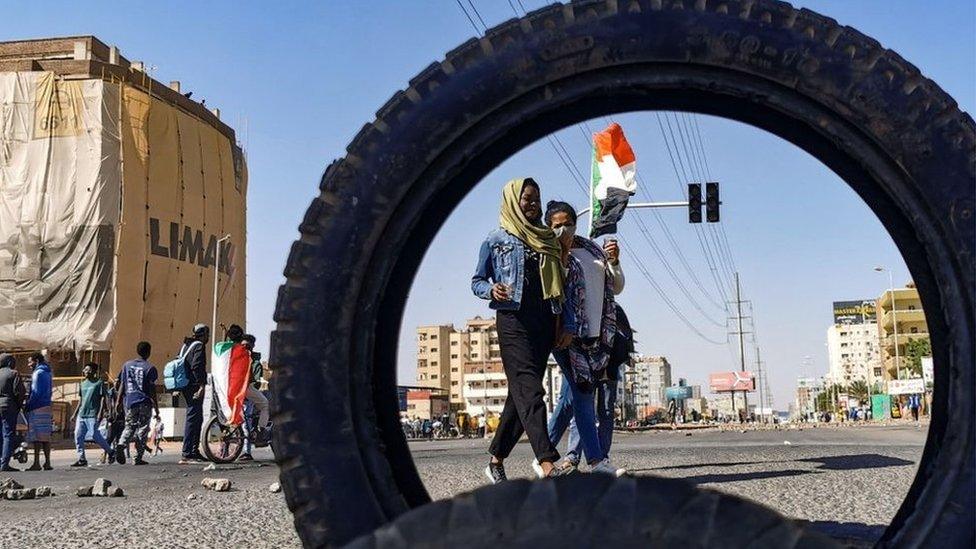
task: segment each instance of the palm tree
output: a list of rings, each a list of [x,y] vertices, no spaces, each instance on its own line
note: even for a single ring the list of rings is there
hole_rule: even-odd
[[[869,390],[866,382],[860,380],[856,380],[848,387],[848,395],[863,403],[868,401],[869,396]]]

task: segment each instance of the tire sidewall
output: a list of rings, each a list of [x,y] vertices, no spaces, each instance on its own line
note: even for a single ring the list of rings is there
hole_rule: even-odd
[[[936,368],[935,411],[919,474],[886,540],[907,544],[956,539],[944,508],[972,501],[973,372],[972,153],[972,120],[960,114],[951,100],[904,61],[859,34],[817,14],[770,2],[728,3],[730,12],[653,9],[658,2],[635,3],[645,11],[624,14],[622,1],[585,3],[542,9],[519,22],[505,24],[449,53],[446,63],[432,65],[380,111],[378,122],[366,126],[349,147],[349,155],[326,171],[314,216],[302,226],[319,234],[297,242],[285,273],[294,272],[279,298],[273,362],[319,366],[289,369],[276,393],[275,414],[301,412],[276,428],[278,460],[293,466],[281,474],[336,491],[355,490],[360,501],[337,505],[341,494],[301,495],[283,481],[288,499],[306,506],[297,526],[307,544],[342,541],[385,522],[425,498],[415,468],[399,463],[410,458],[402,434],[376,427],[394,409],[384,391],[395,381],[395,354],[382,347],[396,341],[405,295],[427,243],[459,200],[502,158],[548,132],[592,115],[617,112],[627,106],[691,109],[734,117],[765,128],[796,143],[806,131],[818,137],[801,145],[823,160],[832,142],[839,150],[831,168],[852,175],[857,165],[873,180],[855,186],[895,238],[913,273],[930,319]],[[329,439],[339,456],[316,456],[316,437]],[[742,108],[742,113],[701,106],[707,96]],[[796,121],[795,130],[763,120],[763,113]],[[656,69],[659,78],[642,80],[634,74]],[[299,435],[308,442],[280,444]],[[617,14],[602,12],[615,3]]]

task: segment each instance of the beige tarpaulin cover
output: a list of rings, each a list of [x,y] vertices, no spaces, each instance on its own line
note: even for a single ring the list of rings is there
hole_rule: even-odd
[[[118,245],[118,327],[112,351],[113,369],[132,356],[139,340],[153,342],[156,356],[173,356],[195,323],[211,323],[214,266],[219,255],[221,266],[218,306],[218,325],[236,323],[245,326],[245,287],[244,266],[246,174],[242,159],[229,139],[209,125],[135,88],[124,86],[122,95],[123,187],[122,230]],[[217,240],[230,233],[229,245],[218,247]]]
[[[0,347],[102,349],[109,343],[114,325],[114,296],[111,290],[115,233],[119,222],[120,172],[120,151],[118,127],[118,90],[98,80],[59,82],[52,73],[32,72],[24,73],[0,73],[0,281]]]
[[[146,340],[154,344],[154,360],[160,364],[177,351],[183,336],[198,322],[211,323],[214,266],[220,259],[219,324],[244,323],[244,272],[246,169],[238,148],[214,127],[133,86],[93,79],[64,81],[47,72],[0,73],[0,310],[0,348],[110,350],[112,372],[133,355],[137,341]],[[228,233],[231,239],[218,247],[217,240]]]

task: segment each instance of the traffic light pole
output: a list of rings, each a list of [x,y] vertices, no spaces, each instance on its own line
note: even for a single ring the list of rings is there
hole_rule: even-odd
[[[682,201],[627,203],[627,209],[661,208],[689,208],[689,223],[702,223],[702,185],[698,183],[688,184],[688,200]],[[722,202],[719,197],[719,184],[715,182],[707,182],[705,186],[705,198],[706,220],[710,223],[719,222],[720,218],[719,208]],[[577,211],[578,217],[592,212],[593,197],[591,196],[590,205]],[[590,224],[592,228],[592,216],[591,216]]]
[[[627,209],[652,208],[675,208],[677,207],[684,208],[688,206],[690,202],[684,201],[680,202],[657,202],[635,203],[628,203]],[[590,213],[591,209],[589,207],[578,210],[577,215],[582,216]]]

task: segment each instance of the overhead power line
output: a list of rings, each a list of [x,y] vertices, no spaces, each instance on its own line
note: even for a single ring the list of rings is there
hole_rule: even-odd
[[[721,345],[725,343],[708,337],[691,322],[672,301],[668,295],[652,276],[638,254],[634,252],[628,241],[621,234],[621,239],[633,256],[634,262],[639,271],[670,309],[687,327],[704,340],[712,344]],[[589,191],[587,184],[587,179],[572,161],[572,157],[557,134],[552,134],[547,138],[551,147],[571,177],[583,193],[588,197]],[[652,245],[676,282],[696,308],[712,323],[724,326],[710,318],[690,295],[681,283],[652,238],[642,220],[638,220],[641,231]],[[487,26],[482,16],[471,0],[467,0],[469,6],[474,14],[474,19],[460,0],[455,1],[468,20],[475,32],[480,34],[487,31]],[[509,4],[516,16],[522,16],[527,11],[520,0],[515,0],[523,11],[522,15],[509,0]],[[480,22],[483,28],[479,29],[475,22],[475,18]]]
[[[467,10],[461,2],[461,0],[455,0],[458,6],[469,22],[475,31],[476,34],[480,35],[484,30],[479,28]]]
[[[659,211],[653,207],[650,211],[669,244],[672,252],[693,282],[712,305],[721,310],[726,311],[727,307],[722,298],[714,298],[711,293],[705,289],[696,272],[691,266],[676,239]],[[638,171],[637,175],[639,191],[648,202],[653,202],[649,187],[642,176]],[[589,144],[593,132],[587,121],[580,124],[585,128],[585,132],[578,126],[583,137]],[[605,119],[609,126],[609,120]]]
[[[719,293],[722,297],[723,304],[729,302],[729,295],[724,284],[722,282],[718,272],[718,268],[707,239],[703,235],[699,226],[695,223],[694,228],[702,253],[706,260],[713,281]],[[682,196],[687,199],[687,189],[682,185],[682,181],[689,182],[682,163],[681,168],[681,174],[679,174],[679,162],[675,160],[675,156],[672,151],[672,147],[661,121],[660,113],[655,113],[656,118],[676,179],[676,184]]]

